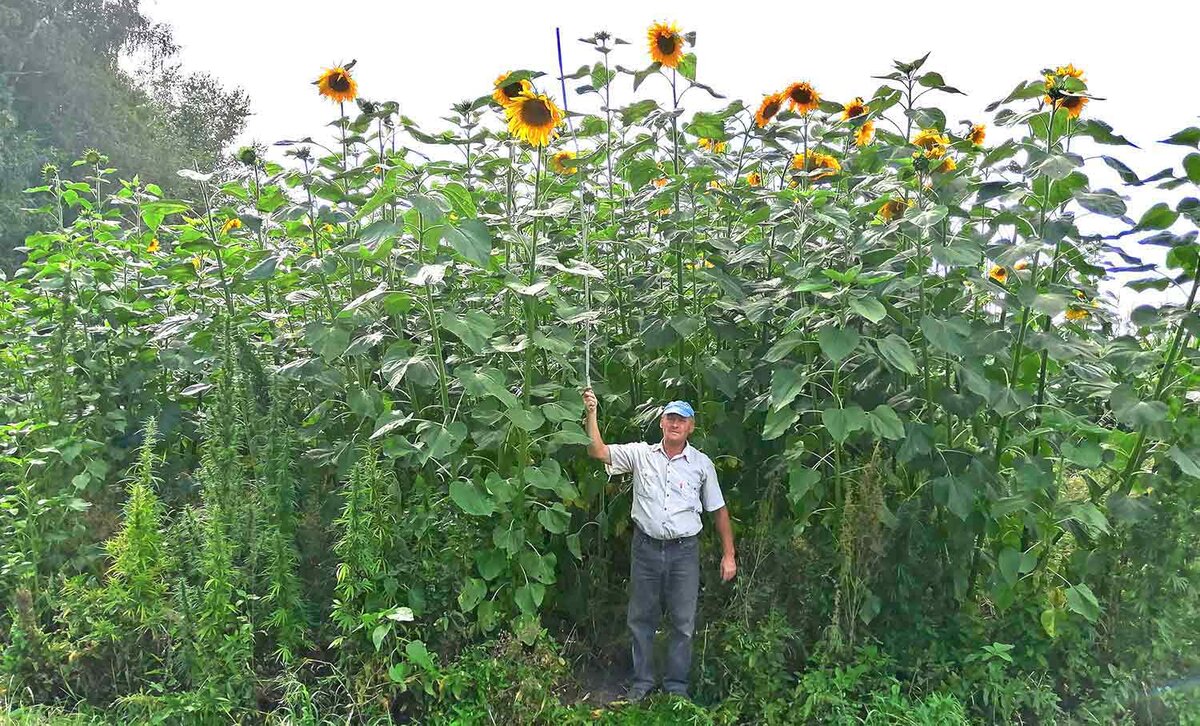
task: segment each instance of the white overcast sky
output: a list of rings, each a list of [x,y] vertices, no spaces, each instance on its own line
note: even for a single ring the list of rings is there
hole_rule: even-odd
[[[413,2],[230,0],[142,0],[145,13],[173,27],[185,69],[209,72],[249,93],[253,110],[242,141],[272,141],[325,133],[337,107],[317,95],[311,83],[325,67],[357,58],[354,74],[364,98],[399,101],[401,110],[427,130],[440,130],[451,103],[488,93],[497,74],[516,67],[545,71],[539,89],[559,99],[554,28],[561,27],[567,73],[599,56],[576,39],[604,29],[632,43],[613,52],[612,63],[638,69],[647,65],[646,29],[655,20],[670,20],[697,34],[698,80],[750,105],[793,80],[809,80],[824,97],[839,101],[872,94],[893,59],[910,60],[932,51],[926,69],[940,71],[948,83],[966,92],[968,97],[925,97],[946,110],[950,124],[964,118],[991,123],[983,108],[1046,67],[1071,63],[1084,69],[1091,92],[1107,100],[1094,102],[1084,111],[1105,120],[1144,151],[1107,147],[1143,176],[1180,161],[1183,149],[1154,143],[1187,126],[1196,125],[1200,106],[1194,45],[1200,14],[1194,3],[1143,0],[1139,3],[1091,2],[847,2],[815,3],[713,2],[661,3],[618,0],[585,3],[511,2]],[[630,81],[626,75],[617,81],[614,106],[633,100]],[[1135,194],[1129,209],[1134,216],[1162,194]],[[1094,174],[1093,186],[1117,185],[1116,177]],[[588,108],[568,86],[572,108]],[[684,105],[700,108],[698,93]]]

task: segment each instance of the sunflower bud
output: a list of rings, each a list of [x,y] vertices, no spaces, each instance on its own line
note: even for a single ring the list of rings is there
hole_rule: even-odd
[[[240,163],[246,166],[253,166],[258,160],[258,155],[256,150],[251,146],[241,147],[237,153],[237,158]]]
[[[94,148],[91,148],[84,151],[84,161],[89,164],[95,165],[100,164],[104,157]]]

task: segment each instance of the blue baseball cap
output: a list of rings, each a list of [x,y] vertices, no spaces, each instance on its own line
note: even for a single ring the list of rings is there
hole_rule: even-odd
[[[688,402],[676,400],[667,404],[663,410],[662,415],[675,414],[688,418],[693,418],[695,414],[693,408]]]

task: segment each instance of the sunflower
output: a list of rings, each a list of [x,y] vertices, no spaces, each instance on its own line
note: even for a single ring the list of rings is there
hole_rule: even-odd
[[[789,104],[789,109],[805,115],[818,108],[820,101],[820,96],[808,82],[796,82],[788,86],[783,93]]]
[[[709,181],[707,185],[709,189],[716,190],[721,190],[724,188],[720,181],[714,179]]]
[[[904,199],[891,199],[884,204],[878,211],[879,215],[886,221],[890,221],[903,215],[907,210],[913,206],[913,201]]]
[[[702,148],[706,149],[715,153],[722,153],[726,150],[727,146],[726,142],[718,141],[708,138],[700,138],[698,141],[698,145]]]
[[[1081,307],[1071,306],[1067,311],[1065,315],[1066,319],[1070,321],[1076,321],[1086,319],[1090,315],[1089,311]]]
[[[861,116],[869,111],[870,107],[864,104],[862,97],[857,97],[843,107],[843,119],[848,120]]]
[[[955,160],[951,157],[946,157],[936,169],[937,172],[942,173],[947,173],[955,170],[957,167]]]
[[[669,208],[665,208],[657,210],[658,216],[668,216],[672,211],[672,209],[668,207]]]
[[[665,187],[669,183],[669,179],[666,177],[660,177],[653,180],[652,179],[652,183],[655,187],[660,188]]]
[[[746,177],[746,182],[748,186],[754,187],[758,187],[762,185],[762,177],[760,173],[756,171],[757,172],[750,172]]]
[[[158,252],[160,248],[160,244],[158,238],[152,238],[146,249],[147,252],[152,254]]]
[[[1007,281],[1008,273],[1007,268],[999,265],[995,265],[989,271],[988,276],[1000,283],[1003,284]]]
[[[1060,77],[1072,77],[1084,82],[1087,80],[1083,77],[1083,70],[1075,68],[1070,62],[1065,66],[1060,66],[1055,69],[1054,74]]]
[[[934,128],[924,128],[919,131],[912,141],[914,145],[922,148],[928,151],[939,147],[943,147],[949,144],[949,139],[940,133]]]
[[[575,159],[577,155],[573,152],[568,150],[565,150],[554,153],[550,160],[550,167],[557,173],[563,175],[571,175],[577,173],[577,168],[573,165],[569,166],[564,163],[565,161]]]
[[[684,41],[678,27],[673,23],[656,23],[648,29],[648,41],[650,54],[653,61],[669,68],[676,68],[682,58]]]
[[[562,123],[563,114],[547,95],[530,93],[518,96],[505,109],[508,121],[508,129],[511,134],[536,147],[546,146],[556,134],[555,128]]]
[[[1081,114],[1082,110],[1089,100],[1087,97],[1079,96],[1066,96],[1057,101],[1057,107],[1066,110],[1071,118],[1078,118]]]
[[[318,86],[319,94],[337,102],[346,102],[353,101],[357,95],[357,84],[350,75],[347,69],[341,66],[325,70],[319,78],[312,83]]]
[[[198,273],[202,264],[200,256],[194,256],[190,259],[195,271]]]
[[[241,220],[237,217],[232,217],[224,223],[221,229],[221,234],[225,235],[236,229],[240,229],[242,226]]]
[[[871,121],[866,121],[855,131],[855,142],[856,146],[861,147],[868,145],[873,141],[874,135],[874,123]]]
[[[1028,269],[1030,265],[1028,261],[1022,260],[1013,265],[1013,269],[1016,271],[1022,271]]]
[[[797,154],[793,157],[792,168],[811,172],[820,169],[817,173],[813,173],[810,177],[814,182],[831,176],[842,169],[840,164],[834,157],[814,151],[809,151],[807,157],[803,154]]]
[[[511,82],[506,82],[512,72],[507,72],[497,77],[494,83],[494,90],[492,97],[501,107],[505,107],[514,102],[516,98],[524,94],[533,94],[533,86],[526,78]]]
[[[978,146],[982,145],[986,136],[985,125],[981,124],[976,124],[971,127],[968,137],[972,144]]]
[[[756,122],[759,128],[764,127],[775,117],[782,107],[785,97],[783,93],[774,93],[764,97],[755,115]]]

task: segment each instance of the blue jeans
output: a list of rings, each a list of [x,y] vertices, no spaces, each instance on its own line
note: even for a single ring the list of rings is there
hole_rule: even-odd
[[[630,594],[627,617],[632,642],[633,688],[649,689],[654,686],[653,650],[654,636],[665,609],[671,621],[663,682],[664,690],[674,693],[687,694],[699,585],[699,536],[669,540],[655,540],[635,526],[631,547]]]

